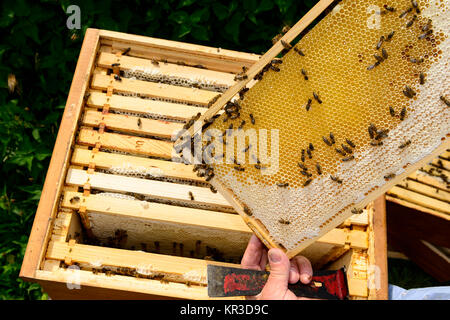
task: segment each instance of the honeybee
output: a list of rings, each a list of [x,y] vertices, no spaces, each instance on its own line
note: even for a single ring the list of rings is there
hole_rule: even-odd
[[[197,64],[192,67],[203,69],[206,69],[206,67],[200,64]]]
[[[308,80],[308,77],[306,71],[307,70],[301,69],[301,72],[304,77],[305,80]]]
[[[374,57],[378,62],[382,62],[384,59],[380,56],[378,54],[374,54]]]
[[[357,147],[355,145],[352,141],[350,141],[352,140],[346,139],[347,144],[348,144],[353,148]]]
[[[314,100],[315,98],[320,105],[322,102],[322,101],[319,97],[317,93],[313,92],[313,93]]]
[[[389,33],[386,38],[386,41],[390,41],[393,37],[395,33],[395,31],[393,31]]]
[[[210,187],[209,187],[211,191],[211,192],[216,193],[217,193],[217,191],[211,184]]]
[[[248,76],[245,74],[237,74],[234,79],[235,81],[239,81],[248,79]]]
[[[318,175],[321,175],[322,174],[322,170],[320,165],[318,164],[320,163],[316,163],[316,168]]]
[[[250,113],[249,116],[252,124],[254,125],[255,123],[255,119],[253,115],[253,114]]]
[[[122,55],[126,55],[130,52],[131,48],[132,47],[127,48],[122,54]]]
[[[308,99],[308,101],[306,105],[306,111],[309,111],[310,107],[311,107],[312,99]]]
[[[80,197],[76,196],[74,197],[73,197],[70,199],[70,203],[73,204],[75,204],[79,202],[80,201]]]
[[[346,153],[342,150],[338,148],[335,148],[335,151],[340,154],[344,156],[346,156]]]
[[[312,179],[309,179],[305,181],[303,185],[305,187],[309,185],[312,181]]]
[[[335,177],[331,175],[330,176],[331,180],[332,180],[340,184],[342,184],[342,180],[337,177]]]
[[[305,55],[302,50],[296,47],[294,47],[294,51],[296,52],[301,56],[305,56]]]
[[[358,209],[354,208],[350,211],[354,214],[359,214],[363,213],[363,209]]]
[[[375,125],[371,123],[368,128],[369,135],[372,140],[375,137],[376,131],[377,130]]]
[[[408,86],[405,86],[405,89],[403,91],[404,95],[409,98],[413,98],[416,94],[415,91]]]
[[[407,28],[411,27],[415,20],[417,19],[417,15],[414,15],[412,19],[411,20],[407,22],[406,27]]]
[[[122,81],[122,78],[118,75],[114,75],[114,79],[118,81]]]
[[[309,158],[310,159],[312,159],[312,156],[311,149],[308,148],[306,151]]]
[[[241,130],[246,123],[245,119],[244,121],[243,119],[239,127],[238,126],[238,130]]]
[[[312,143],[309,143],[309,149],[312,151],[314,151],[314,147]]]
[[[243,153],[247,152],[251,147],[251,144],[250,144],[245,148],[243,149]]]
[[[238,166],[234,166],[234,169],[237,171],[241,171],[241,172],[245,171],[245,168]]]
[[[384,7],[387,11],[394,12],[395,10],[395,8],[391,7],[387,6],[389,5],[384,5]]]
[[[341,144],[342,149],[347,153],[352,153],[353,151],[352,149],[343,144]]]
[[[142,123],[141,118],[138,118],[137,123],[137,125],[140,129],[142,125]]]
[[[377,44],[376,47],[377,50],[380,49],[380,48],[382,45],[384,41],[385,37],[383,36],[381,36],[380,39]]]
[[[332,144],[327,138],[323,136],[322,138],[325,143],[329,146],[332,146]]]
[[[395,111],[393,107],[391,106],[389,106],[389,111],[391,116],[394,117],[395,117]]]
[[[383,177],[387,180],[390,180],[395,177],[395,174],[391,173],[392,174],[389,174]]]
[[[281,40],[281,43],[286,50],[290,50],[292,47],[292,45],[283,40]]]
[[[425,74],[422,72],[420,72],[419,77],[419,82],[422,86],[425,82]]]
[[[379,146],[383,145],[383,142],[381,141],[372,141],[370,144],[373,146]]]
[[[304,162],[305,162],[305,149],[302,149],[301,154],[301,161]]]
[[[400,113],[400,120],[403,121],[406,115],[406,107],[403,107]]]
[[[418,8],[418,4],[416,0],[411,0],[411,5],[412,3],[413,8]]]
[[[276,186],[280,187],[285,188],[283,187],[288,187],[289,185],[289,183],[280,183],[282,182],[276,184],[278,185]]]
[[[388,137],[388,135],[389,129],[385,129],[377,131],[375,136],[375,140],[380,140],[384,138]]]
[[[239,96],[242,101],[244,98],[245,93],[250,89],[246,87],[245,87],[243,88],[239,91]]]
[[[152,59],[151,61],[153,65],[158,66],[159,66],[159,62],[155,59]]]
[[[300,171],[300,173],[307,177],[311,177],[313,175],[311,174],[306,171]]]
[[[214,176],[214,173],[212,172],[206,176],[205,181],[207,181],[207,182],[211,180]]]
[[[245,206],[243,210],[244,210],[244,211],[247,215],[252,216],[252,213],[249,208]]]
[[[305,171],[309,170],[308,169],[306,166],[301,163],[298,163],[298,166]]]
[[[382,55],[383,59],[387,59],[388,57],[387,51],[383,48],[382,49]]]
[[[402,149],[411,144],[411,140],[408,140],[406,141],[399,146],[399,149]]]
[[[112,67],[116,67],[120,66],[120,63],[115,63],[111,64]]]
[[[188,192],[191,201],[194,201],[195,199],[193,194],[190,190],[189,193]]]
[[[280,72],[280,68],[275,66],[271,64],[270,63],[269,68],[276,72]]]
[[[450,106],[450,101],[444,96],[440,96],[440,100],[444,102],[449,108]]]
[[[405,17],[408,13],[412,11],[414,9],[411,7],[407,9],[399,15],[399,18],[401,18]]]
[[[329,135],[331,143],[334,144],[335,144],[335,139],[333,133],[330,133]]]
[[[279,219],[278,221],[280,224],[289,225],[290,223],[290,221],[283,219]]]
[[[351,161],[351,160],[355,159],[354,155],[352,155],[348,157],[342,159],[343,162]]]

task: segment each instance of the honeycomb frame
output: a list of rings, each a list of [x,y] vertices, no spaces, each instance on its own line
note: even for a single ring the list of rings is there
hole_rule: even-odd
[[[247,181],[247,189],[238,195],[235,188],[230,187],[230,184],[238,184],[241,188],[244,184],[243,179],[237,178],[231,183],[229,179],[225,184],[224,179],[225,172],[218,174],[211,180],[211,184],[230,202],[243,218],[244,220],[260,239],[269,247],[277,247],[286,251],[289,257],[297,254],[320,236],[332,228],[341,223],[352,214],[352,210],[359,210],[356,208],[361,208],[385,192],[413,171],[419,168],[423,164],[445,150],[449,146],[448,139],[449,116],[448,109],[445,109],[445,105],[437,107],[442,109],[441,115],[443,120],[440,129],[435,129],[434,133],[438,133],[439,137],[432,137],[429,141],[425,141],[422,145],[418,145],[416,152],[412,155],[408,153],[408,161],[401,161],[404,153],[403,148],[399,148],[394,161],[395,163],[388,168],[389,170],[385,171],[383,176],[370,177],[376,181],[367,182],[366,184],[370,187],[363,194],[359,194],[351,199],[347,199],[345,203],[339,203],[338,208],[340,209],[331,213],[328,209],[326,221],[325,218],[317,231],[317,225],[314,230],[309,234],[303,233],[303,237],[295,240],[296,234],[290,230],[284,236],[285,238],[293,236],[295,244],[287,245],[280,240],[283,236],[282,231],[275,235],[274,228],[267,227],[267,220],[271,219],[260,214],[254,214],[255,205],[250,203],[242,194],[245,193],[250,194],[254,188],[254,183]],[[266,65],[279,54],[284,47],[282,42],[286,42],[289,43],[291,41],[323,11],[334,1],[321,1],[289,31],[263,56],[259,62],[254,65],[251,69],[246,72],[248,78],[243,80],[233,87],[226,91],[222,97],[212,105],[208,112],[203,115],[199,120],[202,124],[206,123],[206,119],[211,119],[212,116],[219,115],[218,111],[227,103],[243,88],[249,83],[252,78],[262,70],[263,70]],[[254,86],[255,89],[251,88],[246,94],[246,97],[250,97],[255,90],[259,90],[259,92],[268,92],[268,96],[274,87],[281,87],[284,85],[280,81],[284,81],[287,76],[302,78],[307,76],[302,72],[298,72],[299,70],[298,66],[288,65],[293,60],[292,55],[298,55],[298,50],[290,50],[283,58],[283,64],[278,67],[282,70],[280,74],[283,74],[283,69],[287,65],[290,67],[285,70],[290,71],[295,69],[297,72],[295,76],[292,72],[286,76],[281,80],[278,73],[271,70],[265,73],[263,80],[258,82]],[[423,63],[428,67],[428,69],[439,60],[442,59],[442,54],[449,56],[445,51],[439,50],[446,42],[448,45],[448,35],[442,32],[442,23],[445,27],[446,21],[440,21],[441,33],[434,32],[429,38],[427,34],[425,45],[422,46],[432,45],[434,49],[428,60]],[[369,51],[373,54],[379,52],[382,54],[378,44],[373,36],[374,32],[367,32],[371,38],[375,48],[373,48],[365,52],[358,54],[359,62],[361,66],[364,65],[365,72],[374,74],[380,77],[387,76],[390,74],[385,72],[383,74],[380,70],[384,66],[379,62],[380,67],[370,67],[373,62],[368,63]],[[395,103],[396,107],[391,120],[395,120],[396,124],[389,123],[386,125],[381,125],[377,123],[378,128],[389,129],[391,135],[399,127],[398,123],[408,123],[402,121],[405,116],[403,109],[398,107],[397,105],[404,106],[407,114],[414,114],[415,109],[411,107],[412,104],[409,99]],[[316,136],[316,140],[313,141],[316,150],[314,153],[318,152],[317,148],[319,147],[322,154],[327,152],[330,153],[330,150],[335,149],[334,146],[327,149],[325,145],[319,143],[320,137],[326,137],[327,140],[331,140],[329,136],[325,136],[322,128],[312,128],[312,126],[305,126],[309,129],[314,132]],[[396,26],[401,31],[397,31],[397,36],[398,36],[410,31],[408,24],[410,23],[412,15],[403,19],[399,18]],[[401,130],[397,132],[398,139],[393,142],[385,142],[385,146],[389,144],[392,150],[394,145],[398,147],[406,143],[409,145],[408,140],[408,136]],[[286,170],[290,184],[288,189],[302,187],[302,184],[309,184],[308,177],[306,178],[294,180],[288,175],[294,171],[291,167],[290,169]],[[416,54],[423,53],[425,49],[420,48],[415,51],[412,47],[405,45],[405,50],[403,50],[401,56],[396,58],[405,60],[409,59],[413,59],[413,51]],[[334,135],[339,144],[337,145],[345,144],[348,148],[348,143],[346,144],[347,135],[341,135],[340,131],[348,131],[350,124],[346,123],[343,130],[335,130],[334,128],[329,132],[334,132]],[[269,188],[264,189],[266,192],[261,195],[262,198],[270,198],[276,200],[273,196],[279,188],[272,179],[271,184],[265,181],[266,185],[271,187],[274,191]],[[422,10],[426,11],[430,4],[443,10],[448,13],[448,7],[442,9],[442,2],[438,1],[418,1],[419,8],[425,8]],[[313,106],[305,112],[306,116],[305,117],[315,114],[317,117],[317,109],[323,112],[323,107],[317,98],[315,100],[312,95]],[[397,8],[394,14],[397,16],[402,12],[404,8],[408,8],[408,1],[392,1],[388,4]],[[326,16],[342,13],[341,9],[347,10],[346,6],[351,1],[343,1],[335,6],[332,12]],[[372,160],[376,159],[376,157],[381,158],[385,155],[386,149],[382,147],[370,154]],[[426,23],[426,19],[417,10],[418,19],[417,17],[413,20],[419,20],[415,23],[422,29]],[[320,186],[309,186],[309,188],[315,187],[315,193],[312,193],[311,198],[322,191],[321,187],[327,184],[334,185],[329,179],[325,184],[325,182]],[[211,126],[222,131],[225,127],[220,120],[226,116],[222,114],[218,119],[217,124],[215,123]],[[414,74],[407,79],[403,78],[400,74],[395,77],[402,79],[404,84],[408,80],[410,84],[413,76],[416,80],[418,77],[419,71],[416,70]],[[353,141],[357,141],[356,146],[353,151],[356,157],[358,147],[361,145],[358,136],[349,139],[353,145]],[[249,114],[245,99],[242,102],[242,109],[245,115],[245,119],[249,119]],[[299,104],[299,108],[304,108],[308,103],[304,95],[302,100],[295,100],[298,101],[303,101],[303,103],[294,102]],[[347,170],[355,166],[354,165],[355,161],[348,161],[348,163],[343,163],[343,165]],[[414,123],[410,123],[407,129],[409,133],[414,133]],[[401,89],[398,84],[394,84],[395,89],[400,93],[400,96],[404,94],[399,90],[404,88],[402,84]],[[329,170],[326,165],[325,173],[331,175],[335,174],[336,170]],[[192,137],[199,131],[193,127],[189,128]],[[385,111],[387,119],[389,116],[388,106],[390,104],[383,104]],[[297,154],[292,155],[292,158],[300,158],[300,148],[297,149]],[[328,91],[318,93],[322,98],[322,94],[328,98],[330,96]],[[422,103],[424,98],[420,98],[420,90],[419,92],[419,96],[411,99],[413,102],[420,99]],[[359,1],[356,4],[351,2],[351,6],[363,5],[365,1]],[[371,110],[362,110],[365,112],[360,112],[359,116],[365,116]],[[308,39],[308,34],[298,42],[303,45],[306,39]],[[286,102],[281,99],[273,104],[282,104],[286,105]],[[332,66],[331,69],[336,65],[327,60],[327,67]],[[448,95],[449,87],[444,88],[444,96]],[[376,1],[380,8],[383,8],[383,1]],[[311,222],[310,224],[306,224],[306,228],[315,228]],[[232,171],[233,164],[228,162],[229,171]],[[288,221],[278,216],[275,218],[279,221]],[[250,161],[250,165],[245,165],[246,170],[251,166],[255,164]],[[336,61],[345,65],[346,61],[342,61],[338,59]],[[432,82],[432,76],[428,77],[428,73],[425,77],[430,78],[428,83]],[[251,112],[257,112],[257,108],[253,109],[249,107]],[[326,19],[322,19],[319,23],[325,24]],[[388,38],[388,33],[386,29],[382,29]],[[259,117],[260,120],[265,121],[267,117]],[[302,146],[303,149],[307,150],[307,143]],[[440,111],[432,115],[437,119],[438,114]],[[330,115],[326,113],[321,117],[326,118]],[[324,28],[320,29],[323,32],[331,29]],[[347,112],[352,112],[352,107],[348,110],[343,110]],[[309,83],[314,82],[312,78],[308,79]],[[417,36],[417,32],[408,39],[411,40],[413,36]],[[285,96],[289,95],[289,91],[283,93]],[[358,126],[359,131],[363,130],[362,126]],[[438,101],[434,105],[442,104],[442,102]],[[319,158],[319,162],[323,163],[323,158]],[[310,62],[317,64],[320,60]],[[268,116],[268,110],[266,109],[266,113],[263,115]],[[266,123],[274,123],[274,121],[266,121]],[[332,190],[334,186],[332,186],[326,190]],[[332,32],[329,32],[331,36],[336,35]],[[330,193],[329,198],[336,194]],[[349,103],[350,107],[354,106],[355,102],[353,104]],[[258,173],[252,173],[252,178]],[[293,218],[293,216],[288,213],[289,218]],[[323,38],[327,36],[326,34],[322,33]],[[290,159],[289,158],[291,164],[295,160]],[[281,182],[279,174],[277,180]],[[251,215],[248,214],[249,210],[248,207],[252,213]],[[388,51],[391,56],[393,52],[388,50]],[[385,10],[385,15],[390,13]],[[268,211],[273,214],[275,212],[270,210]],[[271,197],[267,197],[267,194],[271,194]],[[364,163],[365,166],[371,163]],[[284,225],[279,228],[286,228]],[[415,2],[410,2],[414,6]],[[294,48],[299,48],[298,44]],[[346,98],[341,97],[341,101]],[[353,152],[349,155],[353,157]],[[297,200],[296,204],[301,204]],[[394,57],[390,56],[391,61]],[[444,71],[447,77],[448,73]],[[308,63],[304,64],[309,67]],[[310,173],[314,170],[311,168]],[[377,34],[381,34],[378,30]],[[258,114],[256,113],[256,117],[258,118]],[[311,142],[310,138],[307,142]],[[286,155],[282,152],[282,156]],[[260,203],[264,202],[260,199]],[[367,43],[367,38],[364,42]],[[406,70],[399,70],[404,72]],[[225,124],[228,125],[229,121]],[[376,148],[372,148],[373,151]]]

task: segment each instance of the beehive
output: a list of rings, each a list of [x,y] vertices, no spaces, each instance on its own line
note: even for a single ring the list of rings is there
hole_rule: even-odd
[[[316,15],[305,16],[251,68],[240,76],[241,82],[227,91],[199,120],[200,124],[189,129],[192,138],[203,129],[203,148],[214,155],[209,164],[215,173],[211,183],[231,202],[244,219],[268,246],[284,248],[291,257],[299,252],[319,236],[339,224],[353,212],[358,212],[367,203],[390,188],[400,179],[419,167],[422,163],[446,149],[450,124],[449,93],[449,4],[443,1],[343,1],[335,3],[331,11],[291,49],[289,43],[303,30],[304,22],[313,19]],[[235,108],[240,112],[224,112],[216,119],[212,116],[225,105],[231,110]],[[253,77],[258,81],[242,96],[242,90]],[[279,60],[271,61],[284,48],[288,52]],[[184,148],[183,155],[191,161],[190,148]],[[317,6],[327,6],[332,1],[321,1]],[[217,136],[210,143],[208,136]],[[179,147],[186,140],[181,137]],[[241,91],[241,97],[233,96]]]
[[[233,208],[219,193],[213,193],[205,179],[192,172],[193,167],[179,162],[179,157],[172,157],[171,131],[183,127],[183,122],[199,112],[206,113],[209,100],[235,84],[234,78],[243,66],[250,67],[261,58],[257,55],[101,30],[89,29],[86,34],[30,238],[21,272],[22,278],[40,283],[52,299],[160,298],[207,299],[206,266],[211,263],[237,266],[252,233]],[[384,211],[382,206],[377,210],[369,206],[363,214],[352,217],[322,237],[303,252],[318,270],[332,263],[346,265],[351,271],[353,264],[358,271],[347,273],[351,298],[382,298],[387,296],[387,286]],[[375,277],[371,271],[376,264],[381,270],[382,287],[370,286],[367,282]]]

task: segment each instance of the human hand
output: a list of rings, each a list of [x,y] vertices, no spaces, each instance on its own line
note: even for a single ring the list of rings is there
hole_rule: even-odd
[[[310,261],[306,258],[302,256],[297,256],[289,260],[287,256],[282,250],[275,248],[268,251],[260,240],[254,234],[250,240],[247,247],[241,262],[241,266],[246,269],[250,269],[263,271],[268,261],[270,265],[270,274],[266,283],[261,293],[254,297],[254,299],[263,300],[295,300],[308,299],[301,297],[297,297],[293,292],[288,289],[288,283],[292,284],[296,283],[300,280],[303,284],[307,284],[311,281],[313,273],[312,267]]]

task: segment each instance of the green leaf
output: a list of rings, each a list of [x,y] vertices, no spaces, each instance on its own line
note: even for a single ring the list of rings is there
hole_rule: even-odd
[[[207,21],[209,18],[209,10],[208,8],[205,8],[197,10],[191,15],[191,22],[195,24],[205,21]]]
[[[40,141],[40,136],[39,131],[36,127],[34,130],[33,128],[32,134],[33,138],[37,141]]]
[[[182,38],[183,37],[191,32],[191,26],[186,24],[182,24],[178,30],[177,36],[178,38]]]
[[[178,24],[182,24],[189,20],[189,16],[186,12],[182,11],[175,11],[177,12],[173,12],[169,17],[169,20],[174,22]]]
[[[244,18],[243,14],[241,11],[237,11],[232,17],[230,21],[226,24],[225,29],[225,30],[229,36],[230,35],[235,43],[239,43],[240,24],[241,24]]]
[[[215,2],[212,7],[214,13],[220,21],[225,19],[229,16],[229,12],[227,7],[220,3],[216,2]]]
[[[196,0],[182,0],[177,7],[177,9],[183,8],[184,7],[189,6],[196,2]]]
[[[274,4],[272,0],[262,0],[257,8],[255,13],[258,13],[268,11],[273,9]]]
[[[194,26],[192,29],[191,34],[195,39],[205,41],[209,40],[209,36],[207,28]]]

